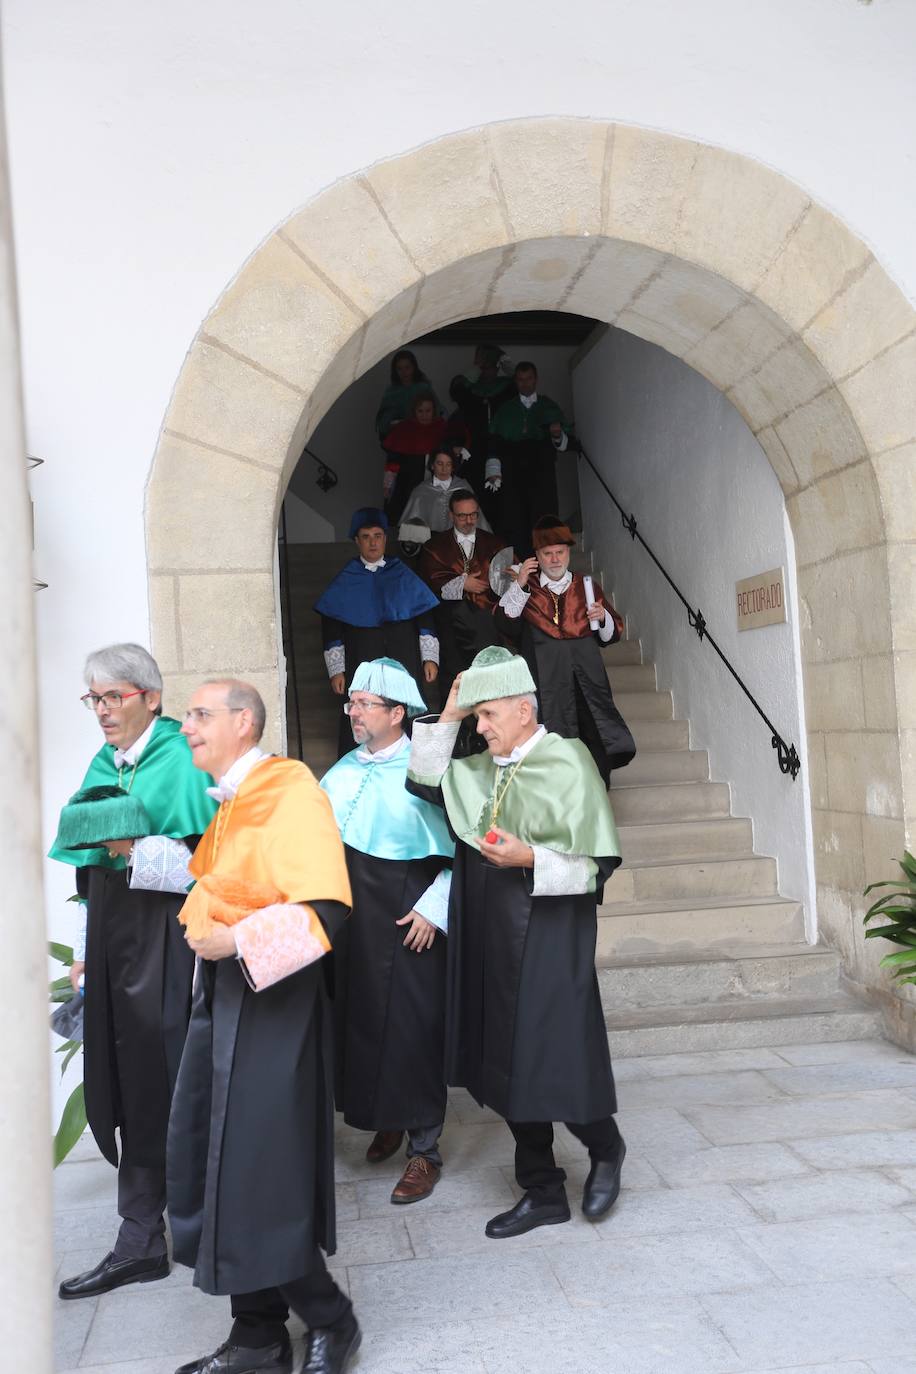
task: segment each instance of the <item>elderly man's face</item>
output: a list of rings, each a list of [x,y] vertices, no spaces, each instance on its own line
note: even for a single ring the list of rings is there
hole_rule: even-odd
[[[537,553],[538,562],[543,572],[553,581],[559,581],[568,569],[570,558],[570,550],[568,545],[564,544],[543,546]]]
[[[366,562],[376,562],[384,556],[386,543],[386,533],[380,526],[373,526],[360,529],[355,536],[355,540],[359,554]]]
[[[161,695],[158,691],[139,691],[136,685],[125,681],[105,682],[94,680],[90,684],[89,690],[95,696],[102,698],[109,694],[118,693],[122,698],[121,707],[110,707],[105,700],[99,700],[95,708],[100,727],[107,743],[121,749],[127,749],[142,735],[151,722],[160,703]]]
[[[227,701],[227,688],[218,684],[205,684],[196,690],[191,698],[181,731],[187,739],[195,767],[217,778],[223,775],[235,760],[253,746],[251,710],[229,707]]]
[[[474,532],[477,526],[479,515],[479,507],[476,499],[456,502],[452,509],[452,518],[454,526],[461,534],[469,535]]]
[[[478,704],[473,710],[477,720],[476,730],[486,741],[490,755],[505,756],[519,743],[528,737],[535,723],[533,709],[530,702],[521,697],[507,697]]]

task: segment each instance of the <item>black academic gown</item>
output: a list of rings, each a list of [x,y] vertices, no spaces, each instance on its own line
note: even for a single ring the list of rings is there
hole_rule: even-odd
[[[119,1164],[115,1129],[119,1127],[122,1159],[127,1164],[161,1169],[164,1163],[169,1109],[188,1025],[194,958],[176,918],[185,895],[129,889],[127,871],[91,866],[77,870],[78,892],[87,899],[87,928],[84,1020],[84,1095],[89,1126],[102,1154],[113,1165]]]
[[[435,1125],[443,1121],[447,1102],[444,1069],[444,1025],[446,937],[438,931],[431,947],[419,954],[403,946],[407,926],[396,926],[396,918],[407,914],[447,863],[442,856],[406,861],[380,859],[345,846],[354,909],[335,940],[333,959],[336,1043],[336,1105],[349,1125],[368,1131],[391,1130]]]
[[[516,1122],[558,1121],[584,1123],[603,1119],[616,1112],[616,1095],[595,967],[598,894],[532,898],[532,872],[518,868],[500,869],[486,861],[474,847],[457,842],[449,907],[446,1016],[446,1069],[448,1084],[465,1087],[477,1102]],[[409,791],[443,805],[441,789],[407,781]],[[598,859],[598,890],[620,860]]]
[[[200,960],[192,1012],[168,1130],[168,1206],[175,1261],[195,1269],[194,1284],[209,1294],[239,1294],[282,1285],[303,1277],[313,1266],[316,1244],[332,1255],[336,1245],[333,1158],[333,1052],[331,1018],[322,960],[255,994],[234,959]],[[332,936],[343,921],[345,910],[338,902],[311,903]]]

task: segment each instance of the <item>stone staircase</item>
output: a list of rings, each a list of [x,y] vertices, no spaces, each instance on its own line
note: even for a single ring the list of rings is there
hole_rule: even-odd
[[[710,781],[707,753],[690,749],[688,721],[674,719],[672,693],[658,690],[654,665],[643,663],[639,640],[629,638],[602,650],[616,701],[639,746],[635,761],[613,776],[611,796],[620,832],[624,862],[607,885],[599,915],[596,963],[612,1051],[621,1056],[866,1038],[881,1034],[878,1013],[852,997],[842,986],[839,959],[831,949],[806,944],[802,903],[779,895],[775,859],[754,853],[750,819],[731,816],[728,784]],[[319,619],[311,609],[316,598],[353,551],[350,542],[320,545],[289,545],[288,554],[293,611],[285,642],[295,649],[302,730],[302,755],[319,778],[335,759],[339,702],[330,694],[321,648]],[[287,692],[289,751],[298,753],[291,681]]]

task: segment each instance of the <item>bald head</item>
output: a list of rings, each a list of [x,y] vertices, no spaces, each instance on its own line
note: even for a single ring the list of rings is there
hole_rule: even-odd
[[[205,685],[224,689],[226,706],[237,712],[247,711],[251,713],[251,744],[260,742],[266,723],[266,707],[260,694],[253,685],[238,679],[208,679]]]

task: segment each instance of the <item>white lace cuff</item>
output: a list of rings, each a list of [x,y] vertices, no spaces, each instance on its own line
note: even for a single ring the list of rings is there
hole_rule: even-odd
[[[540,845],[532,845],[534,864],[532,897],[548,897],[585,894],[590,891],[597,868],[593,860],[587,856],[562,854]]]
[[[160,835],[151,835],[136,839],[132,850],[129,885],[132,890],[148,890],[186,894],[193,881],[188,866],[192,853],[183,841]]]
[[[86,951],[86,934],[87,922],[86,907],[81,904],[80,911],[80,922],[76,937],[73,943],[73,956],[74,962],[84,962]]]
[[[500,605],[508,618],[517,618],[521,616],[527,603],[530,594],[524,589],[519,586],[517,582],[512,582],[500,599]]]
[[[564,431],[559,438],[553,437],[552,440],[554,448],[559,452],[562,452],[566,450],[568,446],[568,436]]]
[[[451,869],[445,868],[439,872],[433,882],[415,903],[413,909],[445,935],[448,930],[448,906],[451,881]]]
[[[439,642],[437,636],[427,633],[420,632],[419,637],[419,645],[421,662],[432,662],[439,665]]]
[[[412,778],[425,785],[437,785],[448,768],[461,722],[425,722],[418,720],[413,724],[408,772]]]
[[[259,909],[232,927],[242,971],[253,991],[259,992],[288,977],[320,959],[331,947],[315,912],[306,904],[277,904]]]
[[[345,673],[345,650],[343,644],[335,644],[324,650],[324,657],[329,678],[339,674]]]
[[[462,599],[464,593],[465,575],[460,574],[444,584],[441,589],[441,599],[445,601],[457,601]]]
[[[488,457],[485,463],[485,479],[501,478],[502,474],[501,460],[497,457]]]

